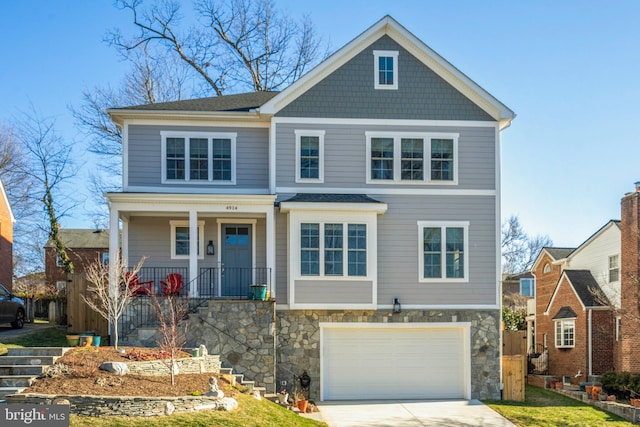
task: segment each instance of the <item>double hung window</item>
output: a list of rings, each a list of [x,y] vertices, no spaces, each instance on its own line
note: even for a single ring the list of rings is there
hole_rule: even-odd
[[[468,251],[467,247],[468,237],[468,222],[440,222],[418,221],[419,237],[419,259],[420,275],[419,280],[424,282],[431,281],[468,281]]]
[[[610,283],[619,281],[619,255],[613,255],[608,257],[609,280]]]
[[[367,276],[367,247],[366,224],[324,223],[300,223],[300,272],[302,276]]]
[[[182,182],[197,183],[212,183],[235,184],[235,155],[236,133],[178,132],[164,130],[161,134],[162,140],[162,181],[168,183],[178,183]]]
[[[520,294],[523,296],[531,297],[535,296],[535,279],[533,278],[521,278],[520,281]]]
[[[320,183],[324,181],[324,131],[312,130],[295,130],[296,140],[296,182],[311,182]]]
[[[188,259],[190,254],[190,238],[189,221],[180,220],[170,221],[171,235],[171,259]],[[198,237],[197,244],[198,256],[199,260],[204,258],[204,221],[198,221],[197,235]]]
[[[570,348],[575,347],[575,319],[560,319],[555,321],[555,348]]]
[[[366,132],[367,144],[367,183],[386,183],[419,184],[429,183],[436,184],[457,184],[457,146],[458,134],[422,134],[386,132]]]

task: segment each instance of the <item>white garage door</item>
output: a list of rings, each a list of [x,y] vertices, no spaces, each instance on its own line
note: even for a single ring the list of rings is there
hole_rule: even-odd
[[[324,327],[323,329],[322,368],[321,376],[323,400],[374,399],[424,399],[469,398],[465,392],[468,381],[468,351],[465,342],[466,333],[464,328],[440,327]]]

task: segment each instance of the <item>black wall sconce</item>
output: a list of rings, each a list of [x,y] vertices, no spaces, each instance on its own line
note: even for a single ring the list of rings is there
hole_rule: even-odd
[[[401,304],[398,298],[394,298],[393,307],[393,312],[396,313],[401,313]]]
[[[207,255],[215,255],[215,250],[213,242],[210,240],[207,245],[206,249]]]

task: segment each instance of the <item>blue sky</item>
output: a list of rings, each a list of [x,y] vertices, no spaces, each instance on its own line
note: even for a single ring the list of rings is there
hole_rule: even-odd
[[[275,3],[294,17],[310,15],[318,34],[336,50],[388,13],[419,38],[517,113],[517,118],[503,134],[502,215],[518,214],[525,229],[532,234],[548,234],[557,246],[577,246],[610,219],[620,217],[620,199],[640,177],[636,159],[640,151],[640,85],[636,84],[640,71],[640,1],[456,1],[400,0],[395,2],[373,0],[308,2],[281,0]],[[28,0],[0,2],[0,121],[7,122],[33,104],[44,116],[55,117],[60,135],[83,142],[67,107],[80,105],[82,88],[110,85],[117,86],[127,68],[114,51],[102,41],[106,31],[115,27],[131,30],[130,15],[113,7],[111,0]],[[92,227],[90,219],[80,214],[62,221],[65,227]],[[85,188],[86,169],[77,178],[76,188]],[[91,163],[92,159],[78,149],[80,163]]]

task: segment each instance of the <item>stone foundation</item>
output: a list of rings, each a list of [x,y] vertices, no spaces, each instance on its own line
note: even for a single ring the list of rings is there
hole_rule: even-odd
[[[500,336],[500,314],[498,310],[439,311],[433,310],[403,310],[400,315],[391,315],[388,310],[339,311],[333,310],[292,310],[276,312],[278,331],[278,352],[277,381],[287,381],[287,388],[294,389],[297,377],[305,371],[311,376],[310,399],[320,399],[320,322],[418,323],[467,322],[471,324],[471,399],[500,399],[500,354],[499,350]]]

